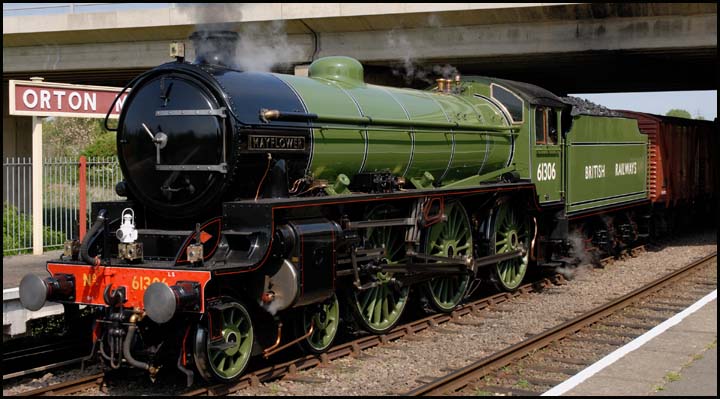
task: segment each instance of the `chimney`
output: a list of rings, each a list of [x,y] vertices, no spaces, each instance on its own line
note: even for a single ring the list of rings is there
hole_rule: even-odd
[[[195,50],[196,57],[194,63],[197,64],[210,64],[219,65],[231,68],[236,68],[235,59],[238,36],[237,32],[222,30],[216,31],[207,30],[193,32],[189,38],[193,43]]]

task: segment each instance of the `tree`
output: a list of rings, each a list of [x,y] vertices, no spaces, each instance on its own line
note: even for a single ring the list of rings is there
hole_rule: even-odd
[[[102,125],[103,119],[59,117],[47,118],[43,121],[43,136],[45,157],[60,157],[62,156],[74,158],[78,157],[83,151],[95,141],[107,132]]]
[[[116,140],[116,133],[109,131],[101,134],[90,144],[81,151],[81,155],[84,155],[88,157],[109,157],[117,155]]]
[[[693,119],[692,118],[691,114],[687,111],[682,109],[670,109],[666,114],[666,116],[677,117],[689,119]]]

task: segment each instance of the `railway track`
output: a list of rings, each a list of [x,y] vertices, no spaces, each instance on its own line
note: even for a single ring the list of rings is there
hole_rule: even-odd
[[[104,378],[104,372],[95,374],[64,382],[20,393],[13,396],[51,396],[70,395],[89,388],[97,387],[102,385]]]
[[[70,339],[63,339],[49,343],[24,347],[12,348],[3,352],[3,382],[30,375],[36,373],[50,370],[81,362],[83,356],[89,352],[90,348],[86,340]]]
[[[347,356],[360,357],[365,350],[404,338],[408,338],[427,329],[436,327],[445,323],[463,323],[462,317],[503,303],[532,292],[536,292],[548,286],[562,284],[566,281],[561,275],[555,275],[520,287],[515,293],[501,293],[472,302],[458,308],[449,314],[435,314],[397,327],[387,334],[366,336],[335,347],[320,355],[310,355],[294,360],[264,368],[247,374],[235,384],[220,384],[196,389],[183,393],[183,396],[195,396],[204,395],[213,396],[230,394],[261,383],[281,378],[303,381],[309,379],[296,375],[300,371],[323,365],[328,365],[331,361]]]
[[[233,384],[221,384],[203,387],[184,392],[183,396],[216,395],[226,395],[265,382],[280,378],[291,378],[302,379],[295,374],[300,371],[327,364],[334,360],[348,356],[360,357],[364,350],[389,343],[421,332],[429,328],[433,328],[445,323],[451,322],[462,323],[460,319],[465,315],[507,302],[517,297],[542,290],[547,286],[565,284],[565,279],[560,275],[555,275],[521,286],[515,293],[502,293],[480,299],[464,305],[449,314],[435,314],[397,327],[386,334],[365,336],[347,343],[339,345],[326,352],[319,355],[310,355],[250,372],[237,382]],[[30,391],[19,393],[18,396],[69,395],[93,387],[101,386],[104,374],[100,373]]]
[[[310,355],[267,367],[248,373],[240,380],[233,384],[221,384],[202,387],[183,392],[183,396],[216,395],[225,395],[280,378],[299,381],[303,381],[309,378],[300,376],[298,372],[319,366],[328,365],[334,360],[347,356],[356,357],[361,357],[366,349],[384,345],[403,338],[412,339],[412,336],[427,329],[431,329],[445,323],[467,324],[461,319],[468,314],[480,312],[484,310],[530,293],[540,291],[552,285],[561,285],[565,283],[565,279],[560,275],[555,275],[523,286],[513,293],[501,293],[466,304],[449,314],[435,314],[397,327],[387,334],[365,336],[347,343],[334,347],[329,351],[320,355]],[[97,387],[102,384],[102,374],[96,374],[76,380],[32,391],[21,393],[21,395],[66,395],[81,391],[93,386]],[[524,391],[516,388],[503,391],[518,394]],[[537,341],[540,337],[533,337],[528,341]]]
[[[459,307],[449,314],[435,314],[397,327],[387,334],[366,336],[350,342],[331,348],[328,352],[318,355],[309,355],[298,359],[264,368],[260,370],[248,373],[235,384],[220,384],[196,389],[183,393],[183,396],[198,396],[202,395],[213,396],[230,394],[252,386],[257,386],[263,383],[281,378],[305,382],[313,382],[312,378],[299,376],[298,372],[320,366],[327,366],[334,360],[347,356],[360,357],[365,350],[386,344],[404,338],[412,339],[414,335],[430,328],[434,328],[442,324],[449,323],[465,324],[463,317],[473,313],[478,313],[484,310],[534,292],[539,292],[551,285],[561,285],[567,283],[562,274],[556,274],[519,287],[514,293],[501,293],[474,301]],[[625,256],[636,256],[644,251],[644,246],[640,246],[626,252]],[[599,262],[603,267],[613,262],[613,258],[604,258]]]
[[[692,276],[700,274],[717,257],[717,253],[713,253],[628,294],[544,332],[419,387],[407,393],[408,396],[434,395],[484,395],[488,394],[537,395],[560,383],[613,350],[625,344],[691,304],[700,296],[708,293],[717,286],[716,279],[709,281],[705,278]],[[668,290],[663,288],[685,284],[682,289]]]

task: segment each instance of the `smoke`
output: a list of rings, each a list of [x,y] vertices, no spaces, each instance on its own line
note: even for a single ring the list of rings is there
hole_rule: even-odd
[[[439,28],[443,26],[441,19],[437,14],[430,14],[427,19],[427,23],[430,27]]]
[[[570,280],[578,277],[593,269],[593,264],[594,260],[592,254],[586,250],[586,245],[583,236],[580,231],[575,230],[569,234],[568,241],[570,245],[570,249],[569,253],[570,257],[574,258],[575,264],[567,264],[563,266],[555,268],[555,272],[563,275],[566,279]]]
[[[235,61],[239,69],[246,71],[269,71],[276,66],[285,66],[304,55],[303,48],[289,44],[284,21],[276,20],[268,24],[253,24],[243,25],[240,29]]]
[[[418,61],[418,51],[426,48],[427,46],[418,34],[412,39],[402,31],[394,29],[387,33],[387,44],[388,48],[395,49],[400,56],[397,64],[393,65],[392,70],[393,75],[402,77],[407,85],[417,80],[430,84],[434,84],[437,77],[452,79],[460,73],[457,68],[449,64],[437,64],[431,65],[423,64]],[[432,14],[428,17],[427,26],[434,28],[442,28],[440,19],[437,15]]]
[[[271,303],[265,303],[260,300],[258,300],[258,304],[266,311],[273,316],[275,316],[278,311],[279,309],[280,311],[280,302],[275,300],[270,302]]]
[[[593,263],[593,258],[591,254],[586,250],[585,238],[579,231],[575,230],[569,234],[568,238],[571,248],[570,252],[573,257],[578,260],[578,262],[580,265]]]
[[[576,266],[572,265],[557,267],[555,270],[556,273],[562,274],[565,279],[570,280],[577,278],[591,271],[594,267],[590,264],[581,264]]]
[[[434,65],[432,68],[433,73],[444,78],[453,78],[460,73],[457,68],[448,64],[443,65]]]
[[[232,57],[233,67],[246,71],[271,71],[274,66],[285,66],[296,60],[304,58],[304,51],[302,47],[293,45],[289,43],[284,21],[241,23],[243,4],[233,3],[214,3],[208,4],[192,3],[193,8],[182,8],[193,13],[192,19],[202,22],[195,26],[195,30],[200,32],[229,31],[237,32],[239,36]],[[195,54],[207,54],[216,51],[223,51],[225,45],[219,45],[207,40],[196,41]],[[230,20],[239,22],[221,22]]]
[[[426,80],[427,73],[416,64],[414,60],[416,58],[415,53],[415,46],[411,43],[406,35],[393,29],[394,30],[389,31],[387,37],[387,44],[389,48],[394,48],[399,50],[401,64],[393,66],[392,73],[396,76],[403,76],[407,84],[411,83],[413,79]]]

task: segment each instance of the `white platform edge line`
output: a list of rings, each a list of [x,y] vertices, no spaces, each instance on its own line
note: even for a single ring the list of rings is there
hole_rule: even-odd
[[[635,350],[673,326],[679,323],[685,318],[717,298],[717,289],[716,289],[684,310],[650,330],[644,334],[620,348],[614,351],[598,361],[567,380],[542,394],[541,396],[558,396],[563,394],[572,389],[590,377],[623,357],[627,354]]]

